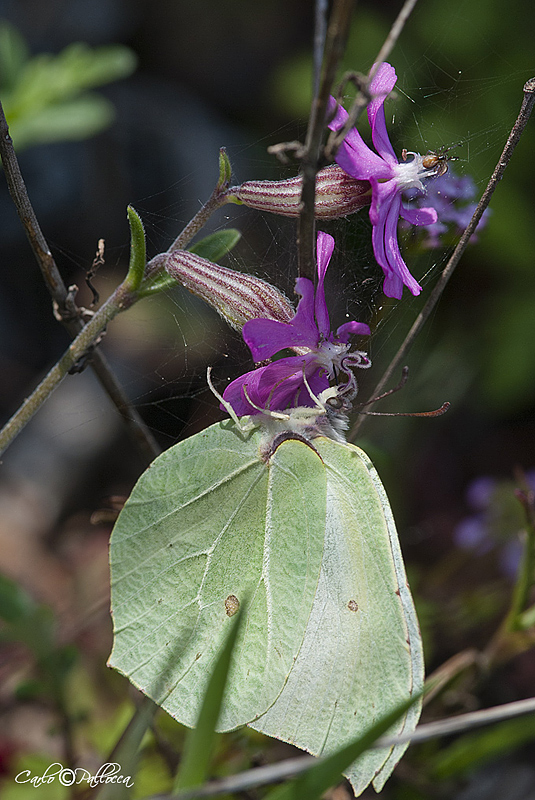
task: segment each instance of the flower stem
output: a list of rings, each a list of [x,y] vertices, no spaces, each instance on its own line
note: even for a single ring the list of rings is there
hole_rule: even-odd
[[[372,392],[371,397],[375,397],[381,393],[390,380],[393,374],[404,360],[418,334],[433,311],[458,263],[462,256],[470,239],[476,228],[508,164],[526,126],[535,103],[535,78],[531,78],[523,87],[524,96],[521,108],[493,173],[468,225],[462,235],[454,251],[422,310],[416,319],[401,346],[389,364],[381,379]],[[366,417],[362,416],[355,423],[350,433],[349,440],[354,440]]]

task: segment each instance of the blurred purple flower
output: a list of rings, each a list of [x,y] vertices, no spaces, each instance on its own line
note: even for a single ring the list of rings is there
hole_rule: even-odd
[[[461,520],[454,530],[453,538],[456,545],[465,550],[473,550],[479,557],[495,549],[502,573],[512,579],[516,579],[523,551],[523,545],[517,534],[524,526],[524,514],[514,494],[515,483],[502,481],[490,476],[480,476],[471,482],[467,489],[466,496],[467,505],[475,512]],[[530,471],[524,474],[528,488],[535,492],[535,471]]]
[[[366,145],[356,128],[350,130],[336,155],[336,161],[353,179],[369,181],[372,187],[372,201],[369,213],[373,228],[372,239],[375,256],[385,275],[383,291],[388,296],[401,298],[404,284],[415,296],[420,293],[421,287],[411,274],[401,255],[397,239],[397,224],[400,216],[412,225],[427,226],[437,222],[437,211],[433,208],[407,208],[402,201],[402,193],[413,188],[425,193],[423,180],[434,177],[444,170],[444,158],[430,154],[424,156],[414,153],[403,152],[403,160],[399,162],[389,140],[385,122],[384,101],[395,85],[397,78],[394,68],[384,61],[378,68],[370,84],[369,90],[373,98],[368,107],[368,115],[376,153]],[[339,130],[346,122],[348,115],[344,109],[336,106],[336,101],[331,97],[329,110],[336,113],[329,125],[332,130]]]
[[[242,333],[256,363],[265,361],[284,349],[293,349],[298,355],[285,357],[251,371],[235,380],[226,388],[223,397],[233,408],[238,416],[258,414],[265,410],[280,411],[299,406],[313,407],[315,403],[311,392],[317,397],[328,388],[330,379],[339,380],[340,375],[345,376],[341,393],[350,400],[356,393],[356,380],[351,369],[370,367],[370,361],[363,351],[350,351],[350,335],[370,335],[369,325],[353,321],[345,323],[338,328],[335,335],[331,331],[324,290],[324,278],[334,247],[334,238],[319,231],[317,239],[318,284],[315,293],[313,282],[306,278],[297,278],[296,293],[301,297],[294,318],[288,323],[262,318],[253,319],[245,323]]]
[[[428,235],[423,243],[425,247],[433,248],[441,246],[440,236],[448,231],[450,226],[454,225],[456,234],[460,234],[467,226],[475,210],[477,203],[471,202],[476,192],[475,184],[470,176],[459,177],[452,172],[450,167],[449,172],[437,177],[427,188],[427,194],[423,198],[415,189],[408,193],[408,199],[414,198],[415,205],[420,207],[424,204],[433,207],[437,212],[438,217],[437,221],[423,226]],[[480,231],[485,225],[492,210],[486,209],[478,225],[476,230]],[[476,241],[475,234],[470,241]]]

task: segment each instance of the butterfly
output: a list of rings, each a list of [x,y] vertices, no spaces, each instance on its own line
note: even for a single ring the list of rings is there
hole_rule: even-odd
[[[183,725],[194,727],[207,681],[234,614],[247,597],[243,623],[235,650],[217,729],[228,732],[244,725],[320,756],[339,749],[413,694],[420,692],[423,684],[423,654],[418,622],[406,575],[391,509],[381,481],[365,452],[343,440],[344,417],[335,386],[317,399],[316,406],[231,419],[216,424],[166,450],[141,476],[118,519],[111,538],[112,612],[115,638],[109,663]],[[346,773],[357,796],[371,782],[379,792],[405,750],[407,744],[365,752]],[[419,718],[420,707],[416,702],[390,732],[412,732]]]

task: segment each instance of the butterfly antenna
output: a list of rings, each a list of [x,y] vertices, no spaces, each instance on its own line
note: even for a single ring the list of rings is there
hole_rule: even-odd
[[[422,412],[385,412],[359,411],[358,413],[366,415],[387,416],[419,417],[428,417],[432,418],[441,416],[447,412],[451,405],[447,400],[440,408],[432,411]]]
[[[236,425],[240,430],[243,430],[242,426],[238,417],[231,404],[223,398],[221,394],[216,390],[213,384],[211,379],[211,375],[212,367],[208,365],[207,372],[207,382],[209,387],[211,391],[225,409]]]
[[[282,412],[278,412],[272,411],[268,408],[263,408],[254,403],[250,397],[247,390],[247,384],[243,384],[242,388],[246,399],[249,404],[254,408],[260,412],[272,418],[283,420],[288,420],[290,417]]]
[[[361,407],[361,408],[376,402],[384,398],[393,394],[402,389],[408,380],[409,367],[405,365],[402,369],[402,375],[400,380],[398,384],[393,388],[385,392],[362,403],[356,404]]]
[[[303,365],[302,370],[303,381],[306,388],[311,398],[315,403],[317,408],[327,414],[327,409],[321,402],[318,397],[314,394],[310,386],[306,377],[305,370],[305,365]]]

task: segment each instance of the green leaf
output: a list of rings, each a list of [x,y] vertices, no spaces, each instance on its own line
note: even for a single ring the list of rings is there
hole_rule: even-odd
[[[351,742],[420,689],[423,681],[421,641],[392,517],[384,490],[367,456],[356,447],[319,436],[310,442],[288,437],[287,423],[280,424],[283,441],[274,444],[275,420],[264,426],[261,415],[250,420],[255,429],[244,434],[230,421],[217,424],[175,446],[155,460],[136,485],[117,522],[111,540],[112,600],[115,634],[110,663],[182,723],[193,727],[199,713],[206,684],[229,626],[228,605],[247,594],[251,597],[237,642],[217,730],[225,731],[244,724],[318,755],[328,755]],[[346,771],[357,794],[372,780],[379,791],[407,746],[387,750],[369,751]],[[417,702],[392,731],[413,731],[421,709]],[[170,666],[166,655],[178,636],[186,637],[184,646]],[[164,698],[153,691],[159,677],[172,689]]]
[[[9,92],[15,84],[25,64],[29,57],[29,52],[25,41],[16,28],[6,21],[0,22],[0,84],[4,93]]]
[[[219,177],[217,187],[220,191],[226,189],[230,183],[232,171],[230,161],[227,154],[226,149],[222,147],[219,152]]]
[[[143,702],[135,711],[118,744],[112,754],[112,761],[121,765],[121,775],[131,777],[130,781],[122,783],[112,783],[103,785],[96,793],[98,800],[125,800],[131,796],[138,765],[140,744],[153,720],[158,707],[146,697]]]
[[[535,605],[532,605],[521,614],[518,621],[520,629],[525,630],[530,628],[535,625]]]
[[[143,298],[180,285],[179,282],[166,273],[159,273],[142,282],[137,294],[139,298]]]
[[[35,613],[36,604],[29,595],[18,586],[15,582],[0,574],[0,619],[11,625],[23,622]]]
[[[111,123],[114,117],[113,105],[104,97],[88,94],[87,89],[127,76],[136,68],[136,57],[128,48],[118,45],[95,48],[79,43],[71,45],[57,55],[45,53],[28,59],[23,41],[10,29],[0,28],[0,66],[6,71],[1,73],[3,82],[7,84],[8,90],[3,97],[4,110],[10,126],[10,131],[18,149],[31,144],[51,142],[68,139],[81,139],[95,134]]]
[[[239,230],[233,228],[229,228],[211,234],[201,240],[189,248],[190,252],[194,253],[212,262],[217,262],[225,255],[234,248],[241,238],[241,234]]]
[[[133,292],[137,290],[141,283],[144,275],[146,264],[146,246],[144,226],[141,219],[133,207],[129,205],[127,208],[127,214],[130,227],[131,238],[130,251],[129,269],[125,280],[125,284],[129,290]]]
[[[96,134],[107,127],[115,117],[115,112],[113,106],[106,98],[91,94],[87,94],[82,97],[69,101],[44,108],[34,113],[9,119],[10,130],[14,143],[18,150],[31,144],[41,144],[69,140],[80,140]]]
[[[27,113],[72,99],[83,91],[129,75],[136,67],[136,58],[132,51],[127,48],[118,45],[93,49],[82,43],[70,45],[57,55],[45,53],[37,56],[28,61],[20,76],[11,98],[12,112],[16,114]]]
[[[188,735],[186,739],[179,769],[173,792],[175,794],[184,789],[200,786],[207,778],[210,759],[213,747],[214,734],[219,716],[233,652],[235,646],[241,620],[243,616],[244,603],[243,602],[228,632],[227,637],[209,680],[196,726]]]

